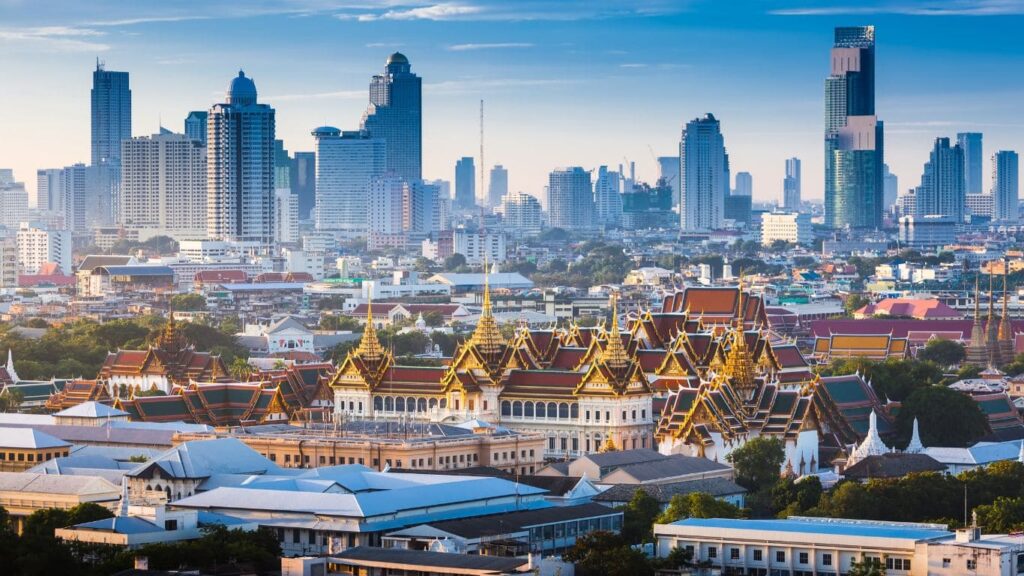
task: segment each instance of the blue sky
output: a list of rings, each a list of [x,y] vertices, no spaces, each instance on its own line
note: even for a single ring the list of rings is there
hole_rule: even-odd
[[[747,0],[547,1],[265,0],[234,3],[217,1],[0,0],[0,167],[10,167],[33,188],[35,169],[64,165],[89,159],[89,89],[96,56],[106,61],[108,69],[132,72],[134,134],[156,133],[159,122],[178,131],[188,110],[204,109],[223,98],[224,88],[240,67],[256,80],[261,99],[278,110],[278,133],[290,150],[312,149],[311,129],[322,124],[354,129],[365,107],[367,82],[393,50],[403,51],[424,81],[424,176],[451,179],[457,157],[478,154],[478,100],[486,99],[487,164],[502,163],[510,170],[510,188],[541,196],[548,172],[556,166],[579,165],[589,168],[635,160],[639,178],[655,178],[654,155],[674,155],[684,122],[709,111],[721,120],[734,171],[751,171],[758,200],[779,199],[785,157],[803,158],[805,197],[821,197],[823,88],[834,25],[877,25],[877,113],[886,123],[886,158],[904,189],[917,185],[933,139],[968,130],[985,132],[986,182],[989,155],[997,149],[1024,149],[1024,44],[1024,0],[925,1],[905,0]]]

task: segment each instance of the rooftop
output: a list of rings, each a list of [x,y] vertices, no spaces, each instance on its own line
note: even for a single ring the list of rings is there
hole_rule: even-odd
[[[55,414],[56,416],[67,417],[94,418],[100,418],[123,417],[128,416],[128,413],[95,401],[88,401],[63,410]]]
[[[700,528],[767,531],[772,532],[812,534],[816,535],[849,536],[868,539],[875,538],[921,540],[931,540],[949,537],[953,534],[939,524],[925,524],[860,520],[792,517],[785,519],[771,520],[722,519],[718,518],[705,519],[689,518],[672,523],[672,525]]]
[[[407,567],[411,570],[436,569],[449,569],[454,574],[501,574],[520,571],[528,564],[528,559],[409,550],[366,547],[361,546],[347,549],[338,555],[330,558],[330,562],[351,565],[369,565],[386,564],[391,566],[400,565]]]
[[[0,447],[18,449],[41,449],[63,447],[69,447],[69,443],[44,432],[30,428],[6,427],[0,428]]]

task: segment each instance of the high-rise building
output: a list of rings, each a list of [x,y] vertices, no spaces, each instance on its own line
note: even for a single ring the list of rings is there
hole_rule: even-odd
[[[385,173],[386,145],[382,139],[372,138],[367,131],[343,131],[326,125],[311,132],[315,139],[316,177],[315,223],[318,230],[329,231],[365,232],[367,228],[367,199],[370,180]]]
[[[680,179],[680,165],[678,156],[657,157],[659,168],[659,180],[664,179],[664,182],[672,188],[672,207],[679,205]]]
[[[963,222],[965,206],[963,149],[957,144],[951,146],[950,138],[937,138],[930,156],[929,161],[925,163],[920,185],[915,192],[915,216],[921,217],[932,216],[941,216],[958,223]]]
[[[503,223],[506,228],[522,236],[530,236],[539,234],[541,230],[541,219],[542,211],[540,203],[534,196],[521,192],[506,194],[503,206]]]
[[[150,136],[132,138],[122,142],[122,177],[118,221],[123,227],[151,235],[168,235],[180,241],[206,238],[207,182],[206,147],[199,141],[182,134],[164,132]]]
[[[27,219],[29,208],[29,198],[23,182],[14,181],[13,170],[2,170],[3,174],[0,178],[0,226],[5,226],[11,230],[17,230],[21,223]]]
[[[444,211],[440,204],[440,186],[422,181],[415,181],[409,186],[407,199],[404,209],[404,227],[407,232],[415,234],[427,234],[441,230],[441,221],[444,216]]]
[[[410,193],[410,185],[406,180],[389,173],[385,175],[372,178],[369,185],[367,205],[368,239],[368,250],[378,250],[392,248],[405,248],[407,215],[406,206]]]
[[[883,164],[883,207],[887,209],[897,203],[898,189],[898,177],[890,171],[887,164]]]
[[[22,223],[17,233],[17,243],[19,268],[22,274],[38,274],[41,267],[47,263],[56,263],[63,274],[70,275],[72,266],[72,241],[71,234],[65,230],[55,230],[44,227],[33,226],[28,223]]]
[[[274,216],[275,236],[275,242],[279,244],[297,244],[300,240],[298,228],[298,197],[287,188],[276,188],[275,193],[275,212]]]
[[[723,214],[724,220],[731,220],[738,228],[743,229],[747,228],[752,222],[753,215],[752,204],[752,196],[738,195],[733,194],[724,197]]]
[[[125,72],[107,71],[102,63],[98,61],[93,76],[93,85],[91,93],[91,165],[114,164],[120,159],[121,141],[131,137],[131,92],[129,86],[129,74]]]
[[[63,185],[62,198],[62,205],[64,216],[64,228],[74,233],[83,233],[87,231],[86,225],[87,217],[87,177],[88,169],[82,162],[62,169],[63,175],[61,179]]]
[[[386,170],[410,182],[422,179],[422,87],[421,78],[411,72],[409,60],[397,51],[388,57],[384,74],[372,76],[369,92],[370,104],[362,119],[362,129],[367,130],[371,136],[385,141],[387,155]]]
[[[455,173],[455,196],[454,200],[456,209],[461,210],[472,210],[476,205],[476,187],[474,157],[464,157],[456,162]]]
[[[963,170],[965,182],[965,194],[983,194],[982,180],[983,164],[983,134],[975,132],[957,133],[957,143],[963,151],[964,159],[964,166]]]
[[[316,152],[300,152],[296,151],[292,159],[292,166],[290,172],[290,190],[298,197],[298,216],[300,220],[311,219],[315,204],[316,168]]]
[[[549,175],[547,210],[548,208],[550,227],[568,230],[594,227],[594,207],[590,173],[579,166],[553,170]]]
[[[250,243],[270,246],[274,238],[274,168],[275,110],[267,105],[258,103],[255,83],[240,70],[228,88],[225,103],[217,103],[209,110],[207,158],[208,182],[207,232],[210,239]]]
[[[875,114],[875,31],[873,26],[858,27],[839,27],[835,29],[835,42],[831,54],[831,73],[825,83],[825,221],[827,226],[834,228],[878,228],[881,224],[883,197],[883,124]]]
[[[680,221],[682,230],[688,232],[720,229],[723,222],[725,198],[729,193],[729,173],[728,160],[719,122],[711,113],[687,123],[683,130],[680,145]]]
[[[487,205],[491,208],[495,208],[501,206],[504,197],[508,192],[508,170],[499,164],[494,166],[491,170],[489,179],[488,190],[488,201]]]
[[[39,210],[57,212],[63,209],[62,198],[63,200],[63,169],[57,168],[53,169],[39,169],[37,172],[37,182],[35,203],[34,207]]]
[[[748,196],[752,196],[753,188],[753,182],[752,175],[748,172],[737,172],[735,178],[735,189],[731,192],[735,195]]]
[[[17,242],[15,237],[4,237],[0,236],[0,290],[12,290],[18,288],[18,249]]]
[[[799,211],[802,202],[801,193],[801,163],[800,158],[790,158],[785,161],[785,176],[783,186],[783,209],[787,211]]]
[[[275,139],[274,144],[274,185],[275,189],[290,189],[290,172],[292,164],[292,160],[286,148],[285,150],[283,140]]]
[[[599,166],[598,175],[594,185],[594,202],[596,221],[597,226],[616,227],[621,226],[623,213],[622,186],[622,179],[619,172],[609,171],[606,166]]]
[[[992,194],[994,198],[994,218],[1003,222],[1014,222],[1018,221],[1019,191],[1019,182],[1018,178],[1019,164],[1018,153],[1005,150],[996,152],[992,159]]]
[[[184,133],[187,138],[201,142],[205,146],[207,142],[207,127],[208,111],[190,111],[184,122]]]

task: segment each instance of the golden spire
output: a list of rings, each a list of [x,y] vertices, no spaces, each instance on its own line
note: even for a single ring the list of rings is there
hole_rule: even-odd
[[[739,282],[738,305],[738,310],[734,326],[732,331],[731,346],[727,355],[723,372],[726,377],[731,378],[734,387],[740,390],[750,390],[754,384],[754,365],[746,341],[744,326],[744,300],[742,275]]]
[[[1000,340],[1008,340],[1012,338],[1011,332],[1012,332],[1009,321],[1008,304],[1007,279],[1009,273],[1008,266],[1008,262],[1004,262],[1004,270],[1002,302],[1002,315],[999,327],[998,336]]]
[[[609,428],[605,441],[599,449],[599,453],[605,453],[619,450],[612,436],[611,430]]]
[[[609,367],[619,369],[626,367],[629,363],[629,357],[623,345],[618,323],[617,306],[617,293],[613,292],[611,297],[612,309],[612,318],[611,329],[608,336],[608,341],[604,349],[600,353],[599,360]]]
[[[365,361],[375,361],[380,359],[384,356],[384,351],[381,345],[375,330],[372,312],[372,299],[368,299],[367,317],[363,334],[360,342],[354,353]]]
[[[489,271],[485,254],[484,265],[484,291],[481,315],[470,341],[481,352],[487,354],[494,354],[500,352],[505,343],[496,320],[493,315],[489,289]]]

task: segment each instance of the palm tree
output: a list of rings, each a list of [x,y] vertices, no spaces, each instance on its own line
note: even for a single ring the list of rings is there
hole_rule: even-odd
[[[245,358],[236,357],[229,366],[229,371],[234,378],[240,381],[244,381],[248,380],[252,373],[252,368]]]

